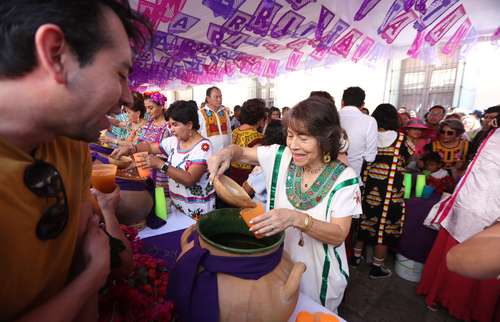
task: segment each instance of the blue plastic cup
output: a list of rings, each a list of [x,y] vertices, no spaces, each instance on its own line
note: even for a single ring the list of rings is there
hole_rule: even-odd
[[[427,199],[429,199],[432,195],[434,191],[434,188],[432,186],[426,185],[423,190],[422,193],[422,198]]]

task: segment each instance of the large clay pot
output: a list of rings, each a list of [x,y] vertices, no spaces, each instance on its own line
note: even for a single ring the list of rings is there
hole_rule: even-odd
[[[150,193],[146,190],[140,191],[134,191],[120,190],[120,200],[117,211],[117,218],[120,224],[137,227],[140,231],[145,225],[147,216],[148,216],[153,206],[153,199]]]
[[[283,252],[281,260],[274,270],[257,280],[243,279],[229,275],[218,273],[217,276],[220,322],[286,322],[293,312],[297,302],[299,292],[300,280],[306,266],[302,263],[293,263],[287,253]],[[196,227],[192,226],[184,232],[181,238],[181,256],[193,247],[193,241],[188,242],[188,238],[195,229],[198,231],[200,246],[208,250],[212,255],[238,257],[237,256],[254,257],[264,256],[276,251],[283,243],[284,233],[275,236],[259,239],[255,238],[239,215],[239,209],[218,209],[201,218]]]

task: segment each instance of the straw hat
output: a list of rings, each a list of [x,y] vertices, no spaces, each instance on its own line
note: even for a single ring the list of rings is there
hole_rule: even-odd
[[[417,118],[413,118],[409,120],[407,124],[404,128],[405,130],[414,129],[418,129],[426,131],[428,131],[433,130],[425,124],[421,119]]]

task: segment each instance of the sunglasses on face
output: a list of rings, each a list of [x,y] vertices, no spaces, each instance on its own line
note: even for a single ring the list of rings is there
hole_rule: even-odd
[[[441,129],[440,134],[445,135],[451,136],[455,136],[456,132],[455,131],[447,130],[442,130]]]
[[[37,225],[36,232],[37,238],[41,240],[55,239],[62,233],[67,224],[69,215],[68,202],[63,182],[59,172],[53,165],[41,160],[35,160],[35,162],[26,168],[24,174],[24,183],[27,188],[36,195],[42,198],[55,199],[53,203],[44,211]]]

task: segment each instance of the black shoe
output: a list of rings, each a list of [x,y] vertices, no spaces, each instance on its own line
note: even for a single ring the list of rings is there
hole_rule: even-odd
[[[382,266],[376,266],[372,265],[372,267],[369,273],[369,278],[372,279],[382,279],[390,277],[392,275],[392,271],[389,269]]]
[[[349,265],[353,267],[358,267],[361,263],[363,259],[363,257],[362,256],[356,257],[358,256],[352,256],[349,260]]]

